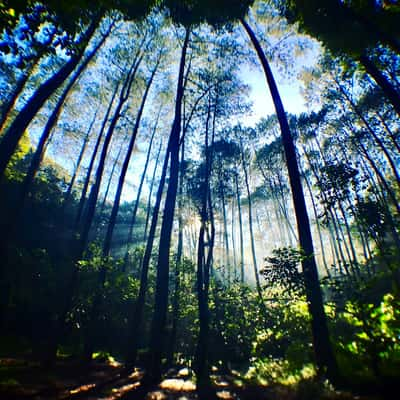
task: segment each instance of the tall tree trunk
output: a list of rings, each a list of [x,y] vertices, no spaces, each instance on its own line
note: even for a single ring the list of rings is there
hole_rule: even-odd
[[[392,203],[396,209],[398,215],[400,215],[400,205],[397,200],[396,196],[392,189],[389,185],[386,179],[368,152],[361,140],[357,140],[355,144],[361,153],[367,160],[370,165],[381,183],[392,202]]]
[[[151,211],[151,202],[153,191],[155,180],[159,159],[161,152],[162,146],[162,142],[160,142],[155,162],[151,181],[149,193],[148,197],[146,217],[145,225],[143,235],[143,241],[145,241],[147,236],[148,225]]]
[[[78,208],[75,220],[75,228],[77,228],[81,220],[83,214],[86,198],[87,191],[89,186],[90,180],[95,162],[100,146],[105,128],[109,118],[114,101],[117,95],[120,83],[119,81],[115,88],[110,101],[101,125],[101,127],[93,150],[91,159],[89,164],[81,194],[78,206]]]
[[[120,158],[124,149],[125,149],[126,143],[125,141],[127,137],[127,135],[126,134],[121,143],[116,156],[112,164],[112,167],[109,175],[107,184],[106,189],[104,193],[103,199],[99,208],[98,214],[101,216],[105,208],[107,199],[109,194],[114,177],[115,172],[120,161]]]
[[[324,269],[328,277],[330,278],[330,273],[326,259],[324,244],[320,224],[318,219],[318,215],[317,208],[311,185],[305,173],[302,174],[302,175],[305,182],[310,195],[311,200],[314,214],[315,222],[317,229],[319,239],[320,243],[321,252]]]
[[[233,197],[231,204],[231,230],[232,246],[233,266],[233,279],[236,281],[238,278],[237,264],[236,247],[236,241],[235,234],[236,230],[235,217],[235,202]]]
[[[400,153],[400,145],[398,142],[395,134],[389,126],[384,117],[377,111],[376,110],[376,115],[377,115],[379,120],[384,127],[389,136],[391,141],[399,153]]]
[[[225,195],[223,185],[223,183],[220,183],[220,192],[222,204],[223,224],[223,230],[224,248],[224,252],[225,268],[227,272],[227,281],[228,285],[230,284],[231,280],[231,267],[229,257],[229,245],[228,232],[227,223]]]
[[[18,209],[21,209],[24,202],[28,194],[33,181],[39,169],[39,167],[43,159],[45,148],[51,133],[55,126],[58,120],[65,102],[73,87],[87,67],[89,63],[97,53],[111,32],[113,25],[111,23],[107,31],[93,49],[89,53],[75,71],[68,83],[65,87],[54,108],[47,122],[40,138],[28,170],[23,182],[19,199]]]
[[[211,146],[209,146],[209,125],[211,106],[209,97],[207,117],[205,125],[205,158],[204,189],[201,198],[200,220],[201,224],[199,232],[197,251],[197,268],[196,279],[197,295],[199,315],[199,332],[194,362],[197,381],[197,388],[200,398],[205,398],[210,388],[209,363],[209,322],[210,318],[208,301],[210,268],[212,260],[213,246],[212,240],[210,240],[207,257],[205,253],[206,243],[205,235],[212,210],[210,182],[210,178],[213,162],[213,149],[215,133],[213,128],[212,133]]]
[[[33,72],[40,62],[45,54],[46,54],[52,43],[56,34],[56,29],[53,29],[46,38],[46,40],[41,46],[37,52],[25,68],[21,75],[17,81],[15,86],[12,92],[9,96],[5,101],[1,110],[0,119],[0,133],[1,133],[10,117],[11,112],[14,108],[16,103],[22,92],[28,80],[32,75]]]
[[[63,205],[64,211],[67,206],[69,202],[72,192],[74,184],[79,173],[84,154],[88,145],[91,131],[96,120],[98,108],[95,113],[91,122],[90,123],[83,141],[79,155],[76,164],[74,171],[67,189],[64,196]]]
[[[235,174],[235,178],[236,194],[238,210],[239,222],[240,247],[240,275],[241,283],[243,284],[245,280],[244,263],[244,247],[243,228],[242,215],[241,206],[240,193],[239,186],[238,173],[236,170]]]
[[[116,126],[121,116],[122,109],[129,97],[131,89],[133,83],[138,69],[143,57],[143,55],[133,62],[125,80],[124,84],[120,92],[119,100],[105,137],[102,150],[96,172],[95,181],[91,189],[84,217],[77,248],[77,257],[80,257],[83,253],[87,243],[90,230],[93,220],[97,201],[104,169],[109,146]]]
[[[262,291],[256,257],[255,244],[253,228],[252,204],[250,191],[249,180],[242,141],[241,137],[240,139],[241,160],[245,181],[246,190],[247,194],[248,212],[249,231],[252,256],[253,266],[256,285],[260,306],[263,313],[264,318],[267,319],[267,312],[265,304],[263,298]]]
[[[326,370],[327,376],[334,381],[338,378],[338,369],[331,345],[325,312],[323,305],[323,301],[314,254],[313,244],[309,220],[297,162],[295,147],[283,105],[273,75],[266,57],[254,33],[244,19],[240,20],[254,46],[263,67],[275,107],[281,130],[283,143],[285,154],[297,223],[298,235],[301,248],[304,253],[302,264],[309,310],[311,315],[311,323],[315,356],[318,369],[321,374]]]
[[[0,143],[0,180],[4,175],[5,170],[9,162],[17,147],[20,140],[29,124],[42,106],[55,91],[62,85],[78,64],[82,58],[87,44],[93,35],[101,19],[100,15],[94,17],[91,23],[82,36],[80,42],[79,50],[71,56],[69,60],[59,70],[43,83],[39,87],[30,98],[7,129]]]
[[[334,79],[340,91],[352,108],[357,116],[358,116],[365,126],[373,138],[375,142],[382,151],[391,169],[396,180],[397,185],[400,189],[400,176],[398,172],[396,164],[385,145],[376,133],[355,103],[354,102],[340,83],[339,83],[335,77]]]
[[[124,260],[124,270],[126,270],[129,257],[129,247],[132,242],[133,238],[133,230],[135,226],[137,213],[142,190],[144,182],[146,176],[152,148],[153,142],[157,129],[160,115],[161,111],[161,107],[156,119],[151,136],[146,157],[145,163],[141,177],[133,210],[126,242],[126,248]],[[150,194],[149,198],[152,196]]]
[[[87,243],[90,229],[92,224],[105,165],[109,145],[117,123],[121,115],[122,108],[129,97],[132,85],[136,76],[142,57],[140,57],[138,61],[133,63],[128,74],[120,94],[120,98],[104,141],[102,151],[96,173],[96,178],[90,194],[84,222],[78,246],[78,255],[82,255]],[[116,194],[106,235],[103,246],[102,253],[103,257],[107,257],[110,251],[112,234],[115,224],[124,181],[137,133],[141,116],[147,95],[148,89],[147,87],[144,98],[140,107],[138,115],[129,145],[120,176]],[[104,287],[106,279],[106,265],[103,263],[100,268],[99,273],[99,280],[89,315],[90,325],[88,330],[89,336],[93,336],[96,325],[97,318],[101,304],[102,291]],[[85,346],[85,358],[91,359],[92,354],[94,350],[93,346],[94,344],[90,337],[87,336]]]
[[[22,92],[24,87],[26,83],[30,77],[34,68],[39,60],[38,58],[36,62],[31,64],[22,74],[17,81],[13,91],[2,107],[1,109],[0,122],[0,131],[1,133],[10,117],[10,114],[14,107],[17,100]]]
[[[174,284],[174,291],[172,301],[172,326],[170,335],[167,362],[168,366],[172,364],[174,356],[176,344],[176,340],[178,329],[178,323],[180,307],[179,306],[179,301],[181,282],[181,278],[180,274],[183,249],[183,219],[182,215],[183,207],[183,189],[184,173],[185,151],[184,140],[181,145],[181,157],[180,166],[178,202],[178,240],[177,251],[175,259]]]
[[[159,57],[148,81],[138,112],[125,159],[120,173],[119,180],[111,214],[106,235],[103,246],[103,256],[107,256],[110,254],[111,242],[114,229],[119,208],[124,182],[136,140],[137,135],[140,125],[142,116],[148,95],[155,75],[158,68],[161,57]],[[101,268],[100,284],[103,285],[105,281],[105,268]]]
[[[141,268],[139,292],[135,304],[130,324],[130,337],[131,349],[128,355],[128,362],[133,365],[136,360],[139,343],[139,332],[142,327],[142,322],[148,283],[148,274],[155,236],[162,197],[164,189],[168,167],[170,154],[170,149],[171,137],[170,139],[167,148],[157,192],[148,236],[145,251],[143,257]],[[155,176],[155,172],[157,168],[157,164],[156,162],[153,175],[153,183]],[[150,206],[148,206],[148,212],[150,212]]]
[[[178,182],[179,170],[179,146],[181,127],[181,110],[184,88],[183,83],[186,54],[189,41],[190,32],[187,27],[182,50],[179,72],[175,108],[175,115],[170,137],[170,172],[160,236],[156,283],[155,302],[151,333],[151,354],[152,358],[149,373],[152,380],[158,381],[161,376],[161,364],[165,334],[164,335],[167,311],[169,279],[169,260],[171,236]]]

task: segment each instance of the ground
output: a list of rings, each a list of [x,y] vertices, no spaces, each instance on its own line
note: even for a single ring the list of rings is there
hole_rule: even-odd
[[[31,360],[19,358],[0,358],[0,399],[9,400],[62,400],[66,399],[105,400],[114,400],[118,399],[129,400],[141,399],[146,400],[189,400],[200,399],[190,369],[183,367],[172,368],[166,373],[165,378],[159,385],[144,387],[142,379],[145,372],[139,368],[128,369],[121,364],[113,360],[97,360],[85,365],[73,359],[58,360],[53,368],[47,369],[42,368],[39,363]],[[280,385],[263,386],[246,383],[233,370],[228,374],[222,374],[215,369],[212,376],[213,386],[213,392],[217,399],[226,400],[372,400],[384,400],[379,396],[357,396],[348,392],[331,391],[322,393],[319,386],[305,385],[302,389]],[[207,400],[211,397],[203,395],[203,400]]]

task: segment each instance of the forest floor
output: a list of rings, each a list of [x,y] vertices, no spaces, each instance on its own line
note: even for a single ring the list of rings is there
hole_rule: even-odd
[[[9,400],[23,400],[27,399],[38,400],[114,400],[118,399],[127,400],[191,400],[200,399],[188,368],[171,369],[159,385],[144,387],[142,380],[145,372],[138,368],[128,371],[123,365],[113,361],[94,361],[89,365],[83,365],[68,359],[60,360],[50,369],[43,369],[38,362],[20,358],[0,358],[0,399]],[[228,374],[221,374],[216,370],[212,376],[214,398],[225,400],[364,400],[382,400],[386,398],[382,396],[363,396],[341,391],[321,391],[320,386],[309,384],[303,385],[302,390],[297,387],[276,384],[265,386],[245,383],[235,371]],[[202,395],[201,400],[206,400],[211,397]]]

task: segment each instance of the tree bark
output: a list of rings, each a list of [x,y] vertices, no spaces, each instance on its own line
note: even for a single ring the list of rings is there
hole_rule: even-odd
[[[143,241],[145,241],[147,236],[148,225],[150,217],[151,209],[151,199],[152,197],[155,180],[155,178],[158,166],[159,159],[161,152],[162,146],[162,142],[160,142],[153,171],[150,187],[149,195],[148,197],[146,217],[145,225],[143,235]]]
[[[153,210],[149,233],[143,258],[141,268],[139,292],[135,304],[130,324],[130,335],[131,349],[128,355],[128,362],[133,365],[136,361],[139,342],[139,337],[138,333],[141,328],[148,284],[148,273],[156,231],[161,202],[164,189],[169,161],[170,151],[170,144],[171,140],[169,140],[164,161]],[[155,172],[157,168],[157,164],[155,165],[153,176],[153,181],[154,183]],[[150,211],[150,205],[147,210]]]
[[[102,123],[92,154],[92,156],[88,168],[85,179],[80,198],[77,212],[75,220],[75,228],[76,230],[81,220],[84,209],[86,198],[87,191],[89,186],[91,176],[95,161],[99,150],[105,127],[108,121],[115,98],[117,95],[120,83],[118,83],[115,88],[110,101],[104,117]]]
[[[178,80],[174,120],[170,136],[170,169],[169,182],[165,202],[163,218],[160,235],[160,240],[158,257],[155,299],[155,304],[151,332],[151,364],[149,372],[150,379],[157,381],[161,378],[161,363],[164,346],[166,316],[167,312],[169,277],[169,260],[171,236],[178,182],[179,170],[179,146],[181,127],[181,110],[184,88],[183,83],[185,62],[190,33],[187,27],[181,55]]]
[[[245,158],[243,145],[241,137],[240,142],[241,160],[245,181],[246,190],[247,194],[248,212],[249,231],[252,256],[254,274],[255,278],[256,285],[260,306],[264,317],[266,321],[267,318],[267,310],[263,298],[258,268],[255,248],[255,244],[253,228],[252,204],[250,191],[249,180]]]
[[[63,200],[63,205],[64,211],[67,206],[69,202],[72,193],[73,187],[77,177],[80,170],[82,160],[87,147],[87,145],[89,142],[90,134],[92,130],[94,124],[96,120],[98,109],[97,109],[95,113],[91,122],[90,123],[83,142],[78,158],[76,164],[75,168]]]
[[[110,254],[111,242],[114,229],[119,208],[124,182],[136,140],[137,135],[141,121],[141,119],[149,92],[155,75],[158,68],[161,57],[159,57],[149,79],[140,105],[131,137],[126,155],[119,178],[116,194],[114,200],[110,218],[106,235],[103,246],[103,256],[105,257]],[[102,276],[105,274],[105,269],[101,268],[101,277],[100,281],[102,286],[105,281],[105,277]]]
[[[93,220],[94,215],[99,192],[109,146],[116,126],[121,116],[122,107],[126,102],[129,97],[130,91],[138,69],[143,57],[143,55],[133,62],[125,80],[124,84],[120,92],[119,100],[105,137],[102,150],[96,172],[95,181],[91,189],[86,210],[85,213],[77,248],[77,257],[81,257],[87,244],[89,233]]]
[[[132,242],[133,238],[133,230],[136,222],[136,218],[140,199],[143,186],[147,171],[151,153],[153,141],[156,133],[161,109],[160,109],[151,135],[150,142],[148,148],[144,167],[138,189],[134,207],[132,214],[126,244],[126,250],[124,260],[124,270],[126,270],[129,256],[129,247]]]
[[[239,222],[240,247],[240,279],[242,284],[243,284],[245,280],[244,263],[244,248],[243,227],[242,216],[241,203],[239,186],[238,173],[236,170],[235,176],[236,194],[238,210]]]

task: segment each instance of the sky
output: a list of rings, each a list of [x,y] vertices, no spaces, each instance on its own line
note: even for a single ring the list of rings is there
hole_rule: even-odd
[[[242,70],[242,80],[251,87],[250,99],[253,103],[253,115],[246,117],[246,124],[253,125],[262,118],[275,112],[274,106],[270,94],[263,72],[253,69],[250,71]],[[293,82],[286,84],[284,84],[277,82],[282,101],[286,111],[295,114],[305,112],[306,108],[304,100],[300,93],[300,85]]]

